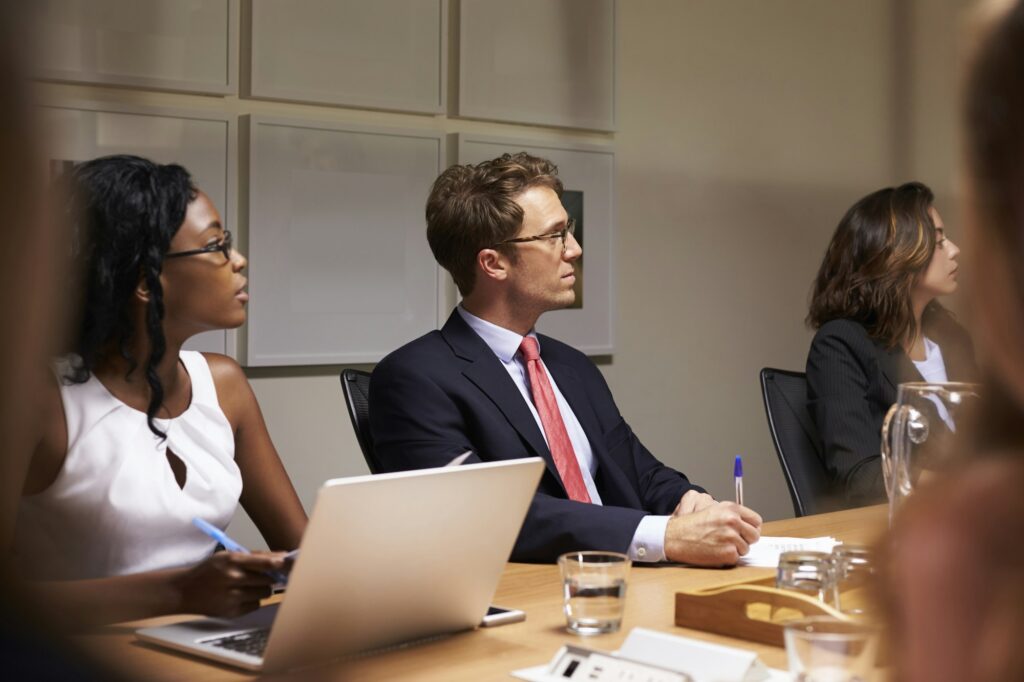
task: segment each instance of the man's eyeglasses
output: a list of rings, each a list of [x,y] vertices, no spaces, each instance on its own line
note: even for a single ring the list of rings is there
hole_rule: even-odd
[[[575,220],[570,217],[566,223],[566,227],[559,231],[546,234],[526,237],[521,237],[508,239],[493,245],[495,247],[507,244],[532,242],[534,241],[561,239],[562,253],[564,254],[567,247],[568,234],[574,234],[575,230]]]
[[[233,246],[233,238],[230,231],[225,230],[223,239],[218,242],[211,243],[201,248],[164,254],[164,259],[190,256],[220,251],[223,255],[228,263],[231,259],[231,253]]]

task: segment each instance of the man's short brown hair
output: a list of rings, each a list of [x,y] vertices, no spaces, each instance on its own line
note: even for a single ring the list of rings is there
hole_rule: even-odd
[[[562,182],[557,176],[557,167],[547,160],[520,151],[474,165],[455,165],[444,171],[433,184],[426,206],[427,239],[436,261],[450,273],[463,296],[469,295],[475,285],[476,255],[484,248],[496,248],[515,261],[516,253],[511,245],[495,246],[503,241],[515,237],[523,222],[523,210],[514,199],[526,190],[536,186],[551,188],[560,197],[563,190]]]

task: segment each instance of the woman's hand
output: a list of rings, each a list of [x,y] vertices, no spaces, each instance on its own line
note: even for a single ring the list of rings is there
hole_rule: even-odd
[[[235,617],[259,608],[260,600],[270,596],[275,579],[273,575],[286,573],[290,566],[286,566],[285,553],[243,553],[222,551],[214,554],[209,558],[175,578],[174,583],[180,595],[180,612],[201,614],[218,617]]]

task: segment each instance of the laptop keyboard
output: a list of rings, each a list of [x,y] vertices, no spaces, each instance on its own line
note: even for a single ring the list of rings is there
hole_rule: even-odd
[[[259,629],[203,641],[204,644],[222,648],[256,657],[262,657],[268,641],[270,633],[269,629]]]

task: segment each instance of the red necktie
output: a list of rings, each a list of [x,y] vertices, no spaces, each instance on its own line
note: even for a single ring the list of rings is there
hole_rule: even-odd
[[[528,336],[523,338],[519,349],[526,362],[533,400],[541,421],[554,462],[570,499],[583,502],[592,502],[583,480],[580,467],[560,413],[554,392],[541,362],[537,340]]]

